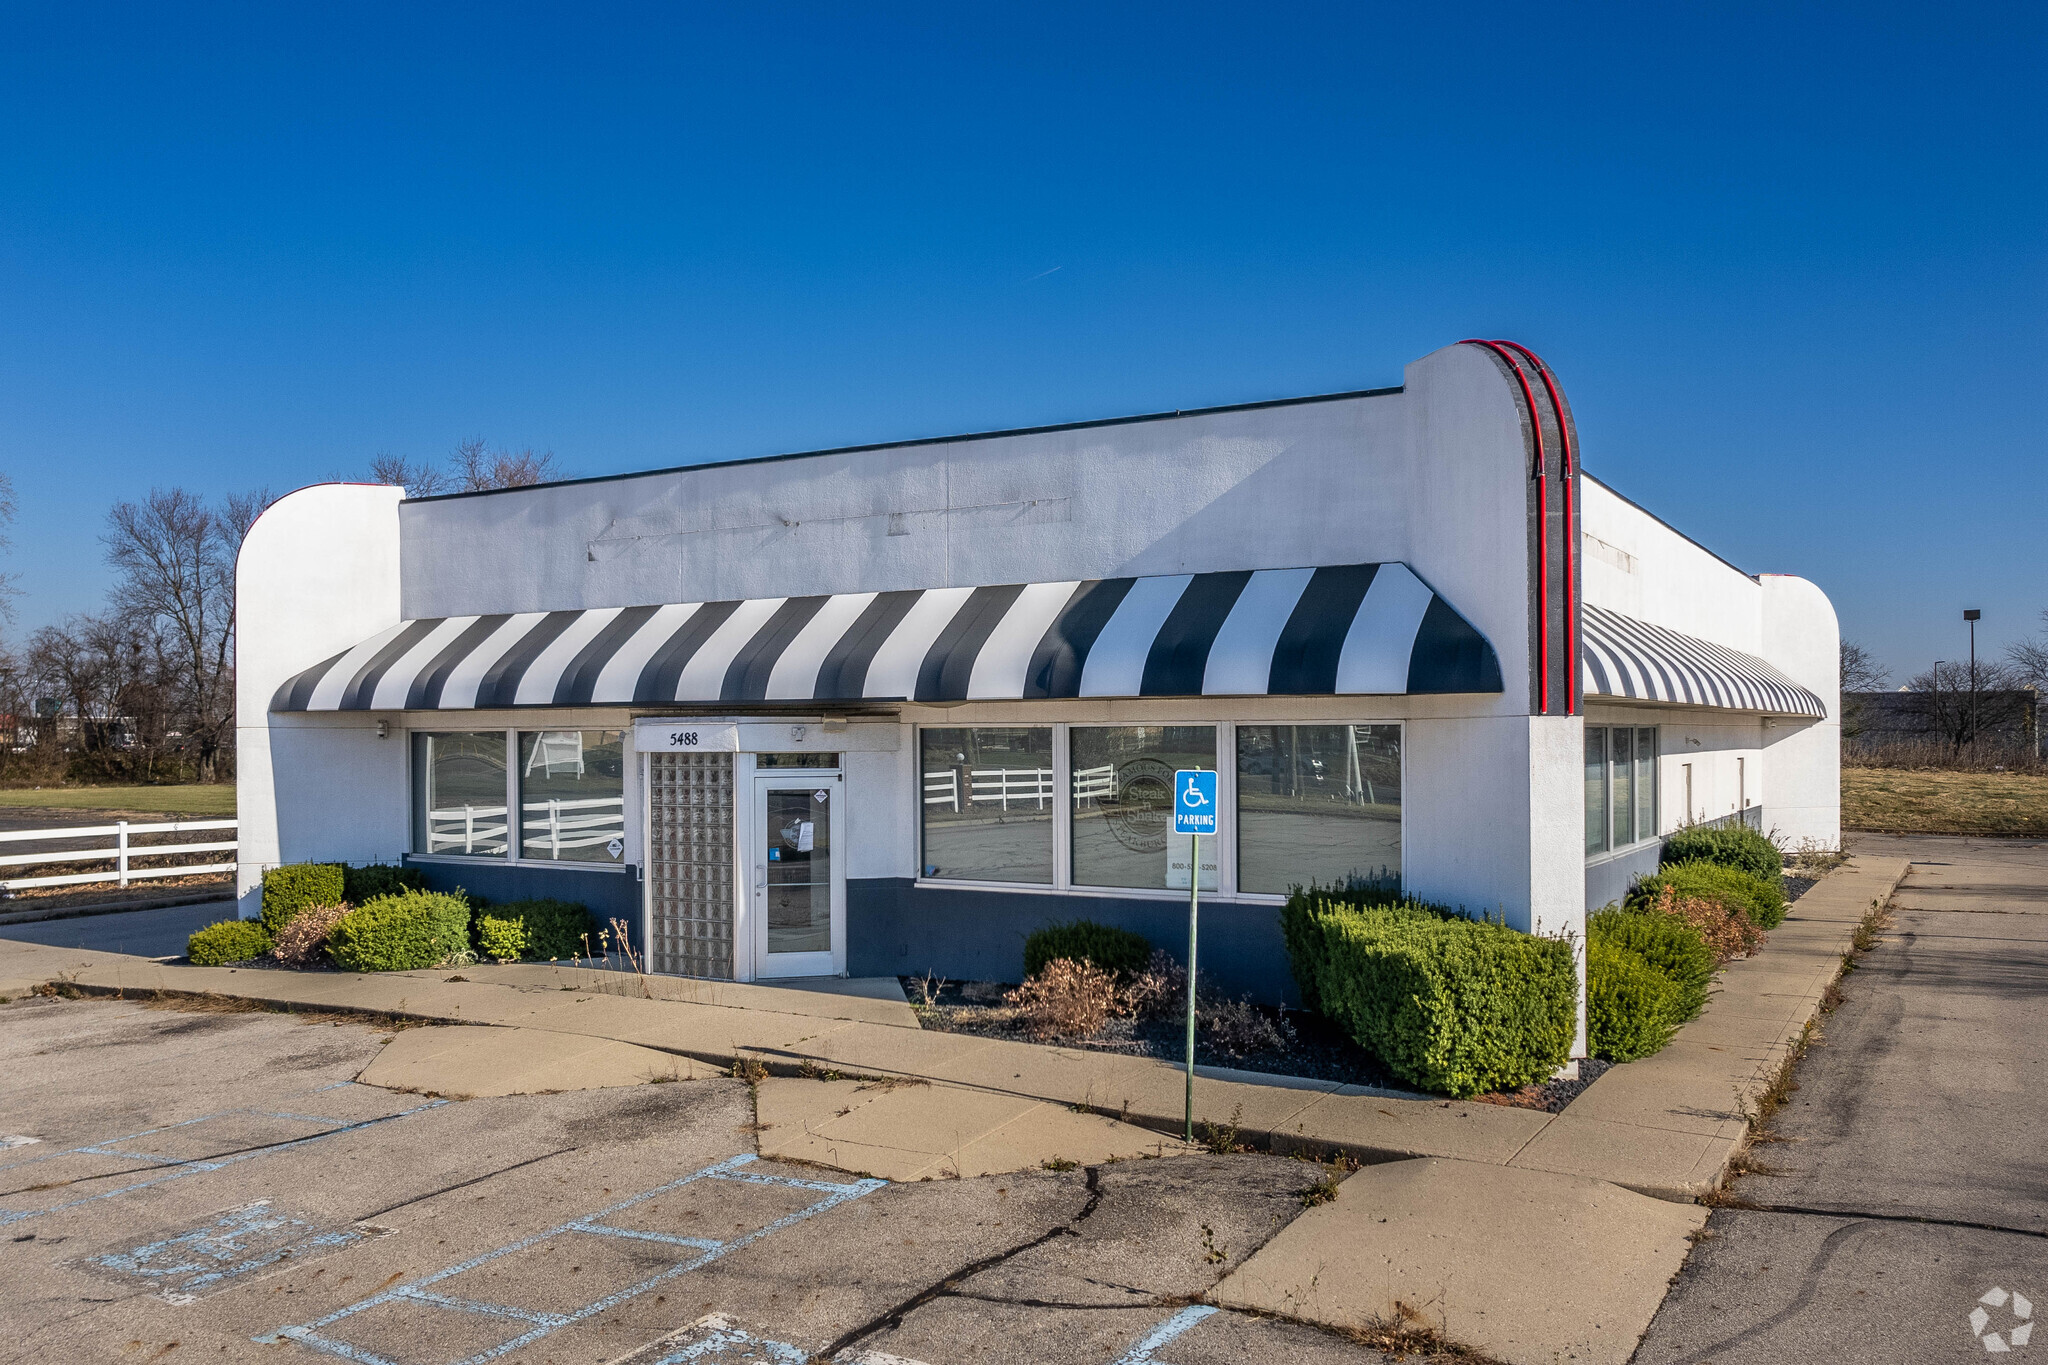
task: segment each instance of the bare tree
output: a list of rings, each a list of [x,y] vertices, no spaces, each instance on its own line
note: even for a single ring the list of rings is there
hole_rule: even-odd
[[[1922,696],[1929,728],[1959,754],[1984,734],[2022,724],[2025,711],[2031,705],[2024,678],[2014,666],[2003,662],[1979,660],[1973,689],[1969,666],[1948,661],[1916,676],[1910,682],[1911,691]]]
[[[4,471],[0,471],[0,556],[9,553],[13,544],[6,531],[16,519],[18,508],[11,479]],[[0,622],[12,622],[14,615],[14,601],[18,593],[15,581],[17,575],[13,573],[0,573]]]
[[[381,452],[371,460],[371,478],[374,482],[402,487],[410,497],[426,497],[449,491],[450,481],[447,473],[433,468],[427,461],[413,462],[402,456]]]
[[[516,453],[504,449],[488,450],[483,438],[473,438],[457,444],[452,457],[456,479],[462,491],[470,492],[535,485],[559,476],[553,452],[536,453],[530,447]]]
[[[536,452],[530,447],[516,452],[506,449],[493,449],[479,436],[456,444],[446,468],[388,453],[380,453],[371,460],[370,477],[374,482],[402,486],[410,497],[423,497],[452,492],[471,492],[530,486],[562,477],[552,452]]]
[[[2006,651],[2006,662],[2025,683],[2039,691],[2048,691],[2048,609],[2041,613],[2043,632],[2009,645]]]
[[[109,601],[130,629],[154,631],[185,739],[201,780],[218,780],[233,738],[232,646],[234,626],[234,563],[243,536],[269,498],[265,492],[231,498],[217,511],[183,488],[153,489],[145,502],[118,502],[109,512],[102,540],[107,561],[119,575]]]
[[[1840,684],[1843,691],[1880,691],[1890,676],[1862,646],[1845,638],[1840,643]]]

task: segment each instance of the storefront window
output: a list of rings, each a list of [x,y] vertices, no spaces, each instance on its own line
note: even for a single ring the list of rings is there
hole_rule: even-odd
[[[1657,809],[1657,730],[1653,726],[1636,729],[1635,742],[1635,770],[1636,836],[1640,839],[1652,838],[1660,832]]]
[[[1242,726],[1237,727],[1238,885],[1244,892],[1284,894],[1294,885],[1399,884],[1401,846],[1401,733],[1398,725]]]
[[[1592,854],[1653,838],[1659,832],[1657,790],[1658,733],[1655,727],[1586,727],[1585,736],[1586,852]]]
[[[562,862],[621,863],[624,855],[624,757],[623,730],[549,730],[519,734],[520,854],[523,859]]]
[[[1609,781],[1613,828],[1612,846],[1619,848],[1634,842],[1633,763],[1633,729],[1618,726],[1609,731]]]
[[[1216,768],[1216,732],[1212,726],[1076,727],[1070,730],[1072,835],[1072,882],[1081,886],[1181,889],[1187,886],[1185,835],[1179,841],[1183,867],[1176,888],[1170,870],[1171,783],[1176,768]],[[1210,885],[1212,875],[1205,868],[1203,885]],[[1212,855],[1205,847],[1204,862]]]
[[[1588,855],[1607,849],[1608,823],[1608,808],[1606,782],[1606,728],[1588,726],[1584,732],[1585,843]]]
[[[509,851],[506,793],[506,736],[504,731],[413,733],[413,849],[415,853],[504,858]]]
[[[1053,730],[1049,727],[924,728],[920,733],[923,875],[928,878],[996,881],[1051,885],[1054,871],[1054,825],[1058,802],[1053,777]]]

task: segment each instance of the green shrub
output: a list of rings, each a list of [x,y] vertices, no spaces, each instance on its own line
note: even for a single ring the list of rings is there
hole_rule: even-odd
[[[1675,1029],[1674,1016],[1679,988],[1636,952],[1601,937],[1591,937],[1587,948],[1587,993],[1589,1048],[1595,1056],[1620,1063],[1651,1055],[1667,1044]]]
[[[326,950],[339,967],[359,972],[413,970],[433,966],[455,953],[468,951],[471,913],[468,902],[459,895],[421,891],[406,891],[370,900],[341,919],[329,936]]]
[[[308,906],[337,904],[346,899],[344,869],[337,863],[299,863],[270,868],[263,873],[261,895],[261,918],[267,933],[274,938],[295,914]]]
[[[589,956],[598,950],[599,924],[583,904],[551,899],[535,899],[491,905],[487,918],[518,927],[521,951],[512,955],[533,960],[561,960]],[[485,946],[486,955],[504,958]],[[511,939],[501,936],[500,943],[509,943]]]
[[[187,955],[194,965],[213,966],[250,960],[268,953],[273,945],[271,936],[260,921],[239,919],[220,922],[197,931],[189,937]]]
[[[425,890],[426,886],[424,875],[418,869],[389,864],[372,864],[361,866],[345,866],[343,870],[345,892],[342,899],[353,905],[360,905],[378,897],[408,890]]]
[[[1442,907],[1387,897],[1356,897],[1332,891],[1297,890],[1282,909],[1283,929],[1300,992],[1408,1085],[1458,1097],[1547,1080],[1567,1058],[1576,1025],[1577,981],[1572,947],[1568,941],[1522,934],[1498,923],[1468,919]]]
[[[1607,943],[1637,954],[1671,983],[1675,992],[1669,1004],[1668,1022],[1675,1026],[1697,1017],[1705,1004],[1716,965],[1715,953],[1699,930],[1675,916],[1652,909],[1633,911],[1610,908],[1588,917],[1588,937],[1591,944]]]
[[[1710,900],[1733,912],[1740,911],[1761,929],[1774,929],[1784,921],[1787,907],[1781,876],[1761,878],[1735,867],[1702,861],[1667,864],[1655,874],[1638,882],[1630,895],[1633,904],[1655,896],[1661,886],[1671,886],[1678,896]]]
[[[1048,962],[1059,959],[1086,961],[1124,981],[1146,968],[1152,953],[1151,943],[1136,933],[1085,920],[1049,925],[1028,935],[1024,948],[1024,977],[1028,979],[1038,976]]]
[[[483,955],[501,963],[516,961],[526,953],[527,937],[523,922],[517,918],[510,919],[484,914],[476,917],[478,948]]]
[[[1760,878],[1775,881],[1782,877],[1784,865],[1782,852],[1768,837],[1745,824],[1738,822],[1724,825],[1685,827],[1666,839],[1660,861],[1666,865],[1691,862],[1707,862],[1740,869]]]

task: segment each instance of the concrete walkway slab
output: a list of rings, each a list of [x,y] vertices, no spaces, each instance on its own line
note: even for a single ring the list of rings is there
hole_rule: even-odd
[[[284,1008],[358,1009],[435,1021],[487,1024],[612,1041],[726,1069],[739,1054],[756,1058],[776,1074],[834,1070],[857,1076],[915,1078],[1091,1113],[1173,1135],[1183,1127],[1184,1080],[1180,1067],[1147,1058],[921,1030],[901,1023],[908,1006],[863,994],[635,976],[546,963],[368,975],[201,968],[0,941],[0,983],[70,976],[82,987],[106,991],[220,993]],[[1604,1178],[1670,1200],[1690,1200],[1712,1188],[1746,1136],[1739,1116],[1813,1016],[1864,911],[1889,895],[1906,870],[1903,858],[1855,859],[1804,894],[1767,950],[1724,971],[1704,1014],[1659,1057],[1609,1070],[1562,1113],[1203,1076],[1195,1084],[1195,1117],[1249,1143],[1283,1150],[1342,1151],[1372,1162],[1437,1157]]]
[[[1338,1327],[1363,1327],[1373,1320],[1419,1316],[1444,1335],[1512,1365],[1550,1365],[1560,1360],[1620,1365],[1628,1360],[1687,1254],[1689,1235],[1703,1225],[1708,1211],[1636,1195],[1601,1181],[1450,1160],[1422,1159],[1368,1167],[1343,1182],[1333,1202],[1305,1212],[1217,1287],[1211,1298],[1224,1306],[1284,1314]]]
[[[1179,1153],[1181,1145],[1152,1132],[1097,1115],[1078,1113],[1057,1105],[955,1085],[770,1078],[756,1087],[761,1155],[804,1161],[898,1181],[965,1178],[1069,1162],[1092,1166],[1108,1161]]]
[[[459,1098],[552,1093],[700,1079],[722,1074],[699,1062],[606,1039],[513,1028],[452,1026],[408,1029],[396,1035],[356,1079],[361,1083],[396,1090]]]

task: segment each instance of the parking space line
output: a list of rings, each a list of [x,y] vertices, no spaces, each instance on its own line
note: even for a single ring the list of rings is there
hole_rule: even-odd
[[[202,1227],[127,1250],[91,1256],[90,1262],[112,1272],[140,1277],[157,1285],[159,1294],[175,1304],[191,1303],[197,1292],[310,1251],[331,1250],[360,1241],[373,1234],[360,1227],[321,1232],[297,1218],[272,1211],[271,1201],[264,1200],[224,1213]],[[303,1229],[307,1235],[251,1254],[250,1244],[276,1232]]]
[[[252,1339],[262,1345],[291,1340],[361,1365],[400,1365],[382,1356],[325,1335],[322,1330],[359,1312],[402,1300],[454,1310],[531,1320],[536,1324],[522,1335],[467,1357],[457,1365],[482,1365],[565,1327],[589,1319],[676,1277],[702,1267],[748,1245],[885,1186],[886,1180],[862,1179],[844,1184],[801,1179],[742,1169],[757,1161],[753,1154],[741,1154],[583,1216],[458,1263],[425,1278],[375,1294],[307,1324],[280,1328]],[[706,1246],[691,1245],[696,1239],[675,1238],[673,1242],[701,1254],[565,1314],[530,1314],[501,1305],[476,1304],[428,1292],[428,1287],[561,1235],[577,1232],[605,1235],[632,1235],[625,1230],[606,1227],[598,1221],[705,1178],[784,1186],[825,1194],[823,1198],[741,1236]]]
[[[401,1291],[398,1296],[434,1306],[483,1316],[507,1318],[552,1327],[565,1325],[571,1320],[563,1315],[519,1308],[510,1305],[482,1302],[437,1294],[422,1290]]]
[[[1193,1305],[1179,1311],[1155,1328],[1115,1362],[1114,1365],[1165,1365],[1153,1353],[1183,1335],[1203,1320],[1219,1311],[1216,1307],[1205,1305]]]
[[[666,1243],[704,1250],[715,1250],[723,1244],[718,1240],[691,1237],[633,1229],[626,1229],[586,1222],[575,1225],[571,1230],[588,1234],[609,1236]]]
[[[87,1154],[169,1163],[167,1171],[152,1178],[39,1209],[23,1210],[0,1208],[0,1227],[91,1203],[98,1202],[204,1172],[211,1171],[371,1127],[445,1105],[448,1100],[433,1100],[406,1110],[356,1122],[327,1121],[340,1124],[326,1131],[218,1158],[179,1161],[146,1154],[105,1151],[111,1144],[191,1125],[212,1119],[241,1114],[269,1116],[266,1110],[230,1110],[103,1143],[51,1154],[51,1157]]]

